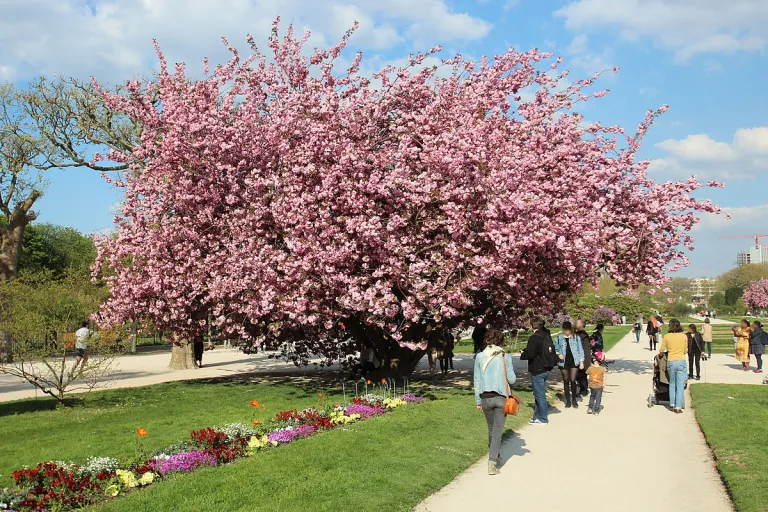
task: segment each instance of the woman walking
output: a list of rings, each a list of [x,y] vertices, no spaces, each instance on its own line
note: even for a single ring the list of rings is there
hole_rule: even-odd
[[[743,319],[739,327],[734,326],[732,329],[736,340],[736,357],[742,364],[742,371],[748,371],[750,366],[750,344],[751,332],[749,320]]]
[[[701,334],[697,332],[697,328],[695,324],[689,324],[689,332],[687,333],[688,343],[688,378],[693,379],[700,380],[700,361],[704,348],[704,342]],[[696,373],[694,378],[694,364]]]
[[[505,421],[504,408],[507,384],[512,385],[516,379],[511,356],[505,353],[503,349],[504,336],[502,332],[495,329],[488,329],[485,333],[485,349],[476,355],[474,369],[474,386],[476,405],[477,409],[483,411],[486,419],[488,428],[489,452],[488,475],[497,475],[502,461],[500,455],[501,439]]]
[[[671,319],[669,323],[669,332],[663,338],[659,355],[667,354],[667,369],[669,384],[670,407],[673,412],[680,414],[684,406],[684,394],[687,371],[687,364],[686,357],[688,349],[688,338],[683,332],[680,322],[676,319]]]
[[[702,329],[702,334],[703,340],[706,345],[707,354],[706,359],[711,358],[712,354],[713,328],[710,321],[710,317],[706,317],[704,321],[704,325]]]
[[[653,352],[656,350],[657,342],[657,336],[660,331],[660,327],[657,319],[653,316],[651,316],[647,325],[646,332],[649,338],[649,350]]]
[[[765,344],[768,343],[766,336],[768,336],[762,328],[761,322],[757,321],[753,321],[750,337],[750,354],[755,355],[757,366],[753,373],[762,373],[762,358],[765,351]]]
[[[583,347],[580,338],[574,335],[571,322],[565,321],[562,326],[562,332],[554,341],[555,348],[559,359],[559,366],[564,382],[564,399],[566,408],[578,408],[577,396],[578,390],[576,382],[578,370],[584,368],[584,360],[585,356]]]

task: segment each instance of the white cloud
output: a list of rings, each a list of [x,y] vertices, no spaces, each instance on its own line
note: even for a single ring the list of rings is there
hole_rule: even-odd
[[[699,54],[732,53],[743,51],[763,51],[768,44],[765,28],[768,23],[768,3],[764,0],[730,0],[726,2],[719,0],[575,0],[555,12],[556,16],[564,18],[569,29],[576,31],[583,31],[591,29],[616,28],[625,39],[633,41],[648,39],[661,46],[671,49],[678,60],[685,60]]]
[[[695,230],[720,230],[727,227],[730,232],[748,233],[758,230],[764,231],[764,223],[766,218],[768,218],[768,204],[747,207],[723,207],[723,214],[718,215],[714,214],[704,214],[701,219],[700,223],[696,225]],[[749,242],[746,239],[745,245]],[[726,216],[730,214],[730,219]]]
[[[224,35],[237,47],[244,47],[245,34],[253,33],[259,42],[267,36],[274,16],[281,15],[284,27],[291,22],[297,31],[311,30],[313,34],[309,47],[334,44],[357,19],[361,26],[349,45],[354,49],[385,51],[402,44],[406,51],[429,49],[432,45],[473,40],[486,37],[492,26],[485,20],[453,10],[444,0],[419,0],[419,9],[407,0],[329,0],[325,1],[295,0],[291,2],[276,0],[94,0],[27,0],[23,2],[0,2],[0,77],[22,80],[38,74],[62,73],[82,77],[92,75],[114,81],[149,72],[155,64],[151,40],[156,37],[170,62],[185,62],[199,67],[203,56],[209,56],[214,63],[228,58],[220,39]]]
[[[758,173],[768,172],[768,127],[755,127],[736,130],[731,143],[715,140],[704,134],[695,134],[679,140],[669,139],[656,144],[656,147],[666,152],[668,156],[651,161],[650,172],[670,178],[695,175],[702,179],[745,179],[754,177]]]
[[[610,62],[611,56],[610,51],[606,49],[599,53],[591,51],[589,47],[589,40],[587,34],[580,34],[574,37],[566,51],[569,56],[569,66],[584,71],[590,75],[610,69],[614,67]]]

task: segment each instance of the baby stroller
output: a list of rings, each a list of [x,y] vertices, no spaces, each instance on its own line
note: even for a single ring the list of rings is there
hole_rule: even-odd
[[[648,397],[648,407],[650,408],[656,405],[669,405],[670,401],[669,392],[669,382],[667,374],[667,358],[666,354],[654,356],[654,366],[652,386],[652,392]],[[687,380],[685,386],[687,389]]]

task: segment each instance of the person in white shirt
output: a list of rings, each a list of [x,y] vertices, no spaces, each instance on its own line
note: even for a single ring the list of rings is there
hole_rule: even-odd
[[[78,366],[82,363],[83,367],[88,362],[88,356],[86,352],[87,348],[87,343],[93,332],[88,327],[88,320],[82,321],[81,328],[75,332],[76,341],[75,346],[77,357],[76,362],[72,370],[73,375]]]

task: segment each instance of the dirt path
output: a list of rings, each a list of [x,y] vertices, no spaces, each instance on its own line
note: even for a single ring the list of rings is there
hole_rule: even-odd
[[[660,405],[649,409],[646,404],[652,381],[652,354],[641,344],[631,343],[635,335],[629,334],[609,352],[609,358],[616,360],[609,375],[603,398],[604,412],[598,417],[587,415],[585,407],[566,409],[559,404],[550,413],[550,425],[530,425],[506,441],[501,452],[505,462],[500,476],[487,476],[487,459],[481,460],[448,486],[423,502],[416,510],[420,512],[445,512],[473,510],[545,510],[549,512],[583,510],[600,511],[677,512],[683,510],[702,512],[727,512],[733,510],[708,448],[690,409],[677,416]],[[709,362],[712,367],[720,365],[717,358]],[[734,371],[733,376],[743,376],[742,372]],[[719,374],[728,375],[726,366]]]

